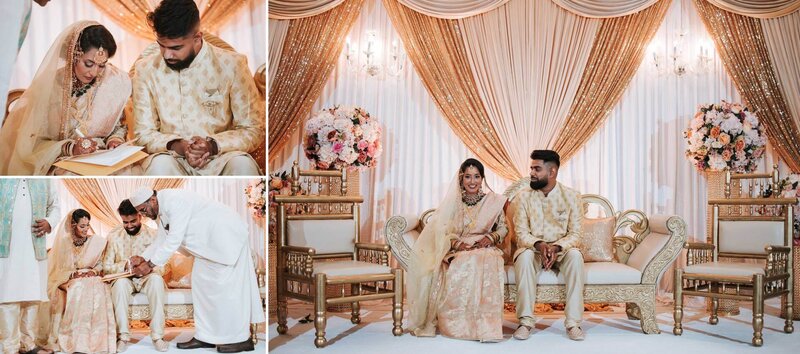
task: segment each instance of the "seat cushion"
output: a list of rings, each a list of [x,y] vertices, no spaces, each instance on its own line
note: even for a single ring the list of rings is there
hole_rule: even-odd
[[[167,289],[166,298],[165,305],[192,304],[191,289]],[[141,293],[136,293],[133,297],[133,301],[129,304],[134,305],[144,305],[148,304],[147,298],[145,294]]]
[[[717,262],[710,262],[691,265],[684,268],[684,274],[704,274],[728,276],[742,276],[749,277],[755,274],[765,274],[764,265],[743,263],[721,262]]]
[[[387,274],[391,273],[390,267],[378,264],[366,262],[349,260],[347,261],[315,261],[313,266],[314,270],[313,274],[318,274],[323,273],[330,277],[333,276],[348,276],[374,274]]]
[[[642,275],[638,270],[624,264],[612,262],[590,262],[584,264],[584,275],[586,280],[586,284],[640,284]],[[563,274],[558,274],[552,270],[545,271],[540,274],[538,284],[549,285],[564,284]],[[515,270],[513,264],[506,266],[506,284],[516,284]]]

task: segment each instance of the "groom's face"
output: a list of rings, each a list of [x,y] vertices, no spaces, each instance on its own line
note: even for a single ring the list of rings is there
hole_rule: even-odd
[[[141,217],[138,213],[131,215],[120,215],[123,222],[123,226],[127,233],[132,236],[138,234],[141,228]]]
[[[157,42],[159,45],[161,54],[167,66],[174,70],[179,71],[189,67],[193,61],[202,45],[202,33],[197,31],[192,34],[176,38],[157,37]]]
[[[542,160],[532,160],[531,163],[530,177],[531,181],[530,184],[531,188],[535,190],[539,190],[545,188],[549,183],[551,178],[555,178],[554,173],[554,169],[552,165],[546,163]]]

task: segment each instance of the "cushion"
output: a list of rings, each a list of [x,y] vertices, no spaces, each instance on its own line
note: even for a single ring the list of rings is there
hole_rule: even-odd
[[[641,284],[641,272],[627,265],[613,262],[593,262],[584,264],[584,276],[586,280],[586,284]],[[552,270],[545,271],[540,274],[538,284],[545,285],[551,285],[564,284],[563,274],[558,274]],[[506,266],[506,284],[516,284],[514,265]]]
[[[193,265],[194,257],[186,256],[180,253],[176,252],[170,259],[165,268],[164,280],[169,288],[180,288],[187,289],[191,288],[191,273]]]
[[[287,231],[288,245],[314,248],[317,255],[330,253],[353,252],[355,244],[355,220],[289,220],[287,223]]]
[[[166,296],[165,305],[192,304],[191,289],[167,289]],[[141,293],[137,293],[133,295],[133,300],[129,305],[144,305],[148,304],[147,298],[145,294]]]
[[[578,247],[582,254],[585,262],[610,262],[614,260],[613,245],[613,238],[616,225],[616,217],[605,217],[607,218],[583,219],[582,228],[582,236]]]
[[[755,274],[765,274],[763,265],[748,263],[743,263],[721,262],[710,262],[691,265],[684,268],[684,274],[704,274],[728,276],[739,276],[750,277]]]
[[[784,225],[783,221],[740,221],[719,221],[719,252],[743,253],[756,254],[765,254],[765,247],[768,245],[784,245]]]
[[[374,274],[387,274],[391,273],[390,267],[378,264],[366,262],[348,260],[350,261],[315,261],[313,266],[314,270],[313,274],[318,274],[323,273],[330,277],[335,276],[348,276]]]

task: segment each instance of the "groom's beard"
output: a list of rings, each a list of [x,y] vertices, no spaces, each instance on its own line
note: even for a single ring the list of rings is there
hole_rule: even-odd
[[[141,223],[140,225],[133,229],[129,229],[125,228],[125,232],[126,231],[128,235],[133,236],[139,233],[139,232],[141,228]]]
[[[172,62],[165,60],[166,65],[173,70],[178,71],[180,71],[189,67],[197,55],[197,53],[193,51],[186,59],[181,60]]]
[[[547,186],[547,185],[549,181],[550,180],[546,179],[533,180],[533,178],[530,182],[530,187],[535,190],[540,190]]]

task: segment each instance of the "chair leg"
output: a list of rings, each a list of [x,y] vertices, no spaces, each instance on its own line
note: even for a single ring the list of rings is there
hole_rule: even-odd
[[[286,295],[285,296],[286,287],[285,280],[280,278],[277,281],[277,299],[276,303],[277,331],[280,334],[286,334],[288,330],[287,323],[287,316],[288,318]]]
[[[325,335],[325,329],[327,320],[326,317],[326,275],[321,273],[315,275],[315,313],[314,321],[315,329],[315,346],[318,348],[322,348],[326,346],[327,342]]]
[[[789,293],[785,295],[785,302],[784,300],[785,306],[784,311],[786,315],[784,330],[785,333],[793,333],[794,328],[793,327],[793,301],[794,293],[793,295],[794,290],[792,285],[790,283]]]
[[[754,330],[752,342],[753,346],[759,347],[763,345],[762,333],[763,327],[763,313],[764,301],[763,297],[764,285],[764,274],[754,274],[753,288],[753,318],[752,322]]]
[[[682,289],[683,285],[682,278],[682,270],[676,268],[674,278],[674,314],[674,323],[673,334],[679,336],[683,333],[682,326],[683,309],[682,304],[683,298]]]
[[[644,301],[637,303],[639,309],[639,313],[641,318],[640,323],[642,330],[645,334],[660,334],[660,330],[657,324],[655,310],[655,289],[654,289],[651,297]]]
[[[360,304],[357,300],[351,303],[351,323],[355,324],[359,324],[361,322],[360,315]],[[359,291],[360,284],[351,284],[351,295],[355,296],[356,295],[362,295]]]
[[[709,320],[709,324],[714,325],[718,324],[719,318],[718,320],[719,299],[717,298],[713,298],[711,299],[712,303],[711,314]]]
[[[400,336],[403,332],[402,326],[403,308],[403,286],[404,282],[403,277],[403,269],[393,269],[394,277],[394,286],[393,309],[392,313],[393,321],[393,328],[392,332],[394,336]]]
[[[641,318],[640,310],[637,304],[632,302],[628,302],[627,304],[626,302],[626,314],[628,319],[631,320],[640,320]]]

